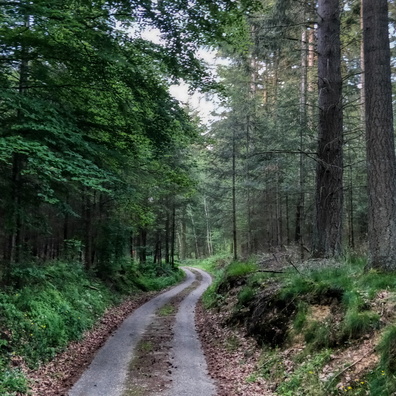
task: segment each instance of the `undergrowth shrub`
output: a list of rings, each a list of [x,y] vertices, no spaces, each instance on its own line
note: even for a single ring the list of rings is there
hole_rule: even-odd
[[[247,285],[242,288],[238,295],[238,305],[240,306],[244,306],[251,301],[255,297],[256,293],[256,289],[255,289],[250,286]]]
[[[211,256],[204,259],[197,260],[195,259],[188,259],[183,262],[183,265],[197,267],[209,272],[209,273],[214,274],[228,266],[232,259],[229,255],[217,254],[218,255]]]
[[[394,325],[388,328],[385,332],[379,344],[377,349],[380,354],[381,359],[380,360],[381,366],[388,374],[395,375],[396,373],[396,326]]]
[[[328,394],[325,382],[321,381],[319,375],[324,366],[330,361],[332,352],[330,349],[325,349],[314,355],[305,357],[304,361],[299,364],[286,380],[281,381],[275,392],[281,396],[327,396]]]
[[[206,290],[202,297],[202,301],[205,308],[210,308],[214,307],[219,306],[226,296],[218,292],[219,288],[222,283],[224,278],[224,274],[225,270],[221,268],[216,274],[213,280],[211,285]]]
[[[184,272],[179,269],[172,271],[169,269],[165,271],[162,276],[158,276],[156,272],[151,270],[145,269],[147,270],[140,271],[139,281],[135,284],[139,284],[141,289],[146,290],[160,290],[170,286],[183,279],[185,275]]]
[[[307,327],[304,331],[304,339],[309,345],[311,349],[318,350],[330,347],[332,343],[332,328],[330,323],[326,322],[312,321]]]
[[[26,379],[20,370],[14,368],[10,368],[8,364],[4,362],[4,360],[0,358],[0,394],[3,396],[13,396],[19,394],[25,394],[28,390],[28,385]]]
[[[230,277],[238,277],[247,275],[253,272],[257,271],[258,267],[256,263],[252,262],[245,262],[233,261],[226,267],[225,276]]]
[[[293,329],[298,332],[300,332],[304,327],[307,321],[307,317],[309,305],[305,302],[304,301],[300,301],[297,305],[296,313],[293,322]]]
[[[344,339],[348,339],[350,340],[359,338],[379,327],[380,321],[380,317],[377,313],[370,311],[364,311],[360,312],[355,309],[351,309],[346,312],[343,320],[341,330],[341,335]]]

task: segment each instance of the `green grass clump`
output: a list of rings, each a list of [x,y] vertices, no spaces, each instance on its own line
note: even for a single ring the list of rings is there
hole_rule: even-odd
[[[367,299],[365,299],[361,292],[355,288],[351,288],[350,290],[346,290],[343,294],[342,299],[342,303],[343,307],[347,310],[349,309],[349,310],[353,309],[357,311],[360,311],[368,308],[369,304]]]
[[[332,352],[330,349],[325,349],[314,355],[305,357],[304,361],[296,367],[294,371],[284,380],[278,386],[276,391],[278,395],[283,396],[328,396],[325,383],[319,379],[319,375],[326,364],[330,361]]]
[[[219,255],[215,255],[207,258],[198,260],[190,259],[183,261],[183,265],[187,266],[191,266],[195,267],[200,268],[214,275],[228,265],[232,260],[231,256],[220,254]]]
[[[388,374],[395,375],[396,373],[396,325],[388,326],[388,329],[384,333],[380,343],[379,344],[377,349],[381,357],[381,361],[380,361],[382,369]]]
[[[357,339],[379,327],[380,322],[380,318],[378,314],[374,312],[368,310],[360,312],[354,309],[349,309],[346,313],[343,320],[341,330],[341,336],[345,339]]]
[[[383,290],[396,290],[396,273],[382,273],[374,270],[370,270],[370,271],[363,273],[356,282],[356,287],[361,290],[365,290],[369,298],[374,298],[378,291]]]
[[[174,306],[170,304],[166,304],[166,305],[160,308],[157,312],[158,315],[161,316],[169,316],[175,313],[175,308]]]
[[[224,300],[225,296],[219,293],[218,292],[219,287],[223,281],[225,269],[220,269],[215,275],[212,283],[205,292],[202,297],[202,301],[205,308],[210,308],[218,306]]]
[[[280,379],[284,377],[285,366],[284,365],[284,358],[280,353],[279,349],[275,349],[269,348],[264,347],[262,353],[260,361],[258,365],[258,374],[267,380],[272,382],[276,382]]]
[[[250,262],[243,262],[235,261],[231,263],[230,263],[228,267],[226,269],[225,275],[228,277],[238,277],[247,275],[256,271],[257,271],[258,267],[256,263]]]
[[[368,392],[360,394],[364,395],[376,396],[379,395],[395,395],[396,391],[396,381],[393,374],[388,373],[387,371],[383,369],[381,363],[377,368],[369,373],[364,377],[362,382],[364,381],[368,390]],[[360,396],[357,392],[356,394]]]
[[[307,321],[307,317],[309,306],[306,302],[300,301],[297,305],[297,311],[293,321],[293,329],[298,332],[302,331]]]
[[[238,306],[244,306],[250,302],[255,297],[256,293],[256,289],[255,289],[250,286],[247,285],[242,288],[238,295]]]
[[[333,337],[332,336],[333,330],[330,323],[326,322],[312,321],[307,327],[304,331],[304,338],[307,343],[310,347],[310,349],[317,350],[330,347],[333,341]]]

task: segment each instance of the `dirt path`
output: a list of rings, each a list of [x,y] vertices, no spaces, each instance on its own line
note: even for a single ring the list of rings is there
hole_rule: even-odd
[[[180,305],[176,318],[174,333],[172,353],[173,365],[175,368],[172,380],[172,387],[167,393],[168,396],[210,396],[216,394],[216,390],[213,382],[208,375],[207,366],[195,325],[195,309],[199,299],[211,282],[210,276],[202,270],[194,270],[198,271],[202,278],[201,284],[185,298]]]
[[[202,271],[195,272],[185,269],[187,276],[186,280],[181,284],[147,302],[128,317],[114,335],[106,343],[97,354],[89,367],[71,389],[67,395],[72,396],[135,396],[159,394],[166,392],[173,396],[182,395],[196,396],[203,395],[208,396],[215,395],[215,388],[206,372],[206,364],[195,329],[194,320],[194,308],[199,298],[210,283],[210,277]],[[188,290],[197,278],[192,291]],[[164,309],[169,305],[169,310]]]

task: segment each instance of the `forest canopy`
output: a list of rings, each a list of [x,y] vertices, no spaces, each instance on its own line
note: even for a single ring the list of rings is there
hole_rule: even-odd
[[[372,86],[391,86],[390,69],[383,72],[383,83],[365,81],[365,68],[373,68],[370,58],[377,44],[363,42],[372,36],[370,22],[381,14],[388,27],[388,8],[392,20],[395,3],[385,1],[377,11],[367,6],[365,16],[359,0],[322,2],[262,1],[75,1],[22,1],[0,3],[1,87],[0,165],[1,171],[0,229],[2,273],[4,283],[17,263],[72,257],[103,274],[126,258],[145,264],[148,254],[151,261],[173,263],[175,258],[198,257],[232,249],[235,258],[295,246],[301,258],[339,256],[349,250],[364,249],[368,238],[372,265],[381,267],[386,254],[378,248],[380,240],[390,240],[393,233],[384,218],[393,218],[393,209],[380,216],[374,211],[383,205],[368,198],[383,195],[390,198],[385,206],[393,207],[394,194],[386,189],[392,164],[382,180],[375,165],[385,149],[364,143],[377,140],[364,120],[375,106],[364,99]],[[169,85],[181,81],[203,92],[221,90],[224,100],[222,112],[211,126],[204,127],[190,110],[169,95]],[[196,53],[203,46],[215,48],[229,61],[218,69],[219,78],[215,78]],[[155,28],[161,38],[159,45],[143,38],[142,31]],[[392,147],[393,125],[387,125],[387,148]],[[389,110],[380,114],[377,124],[390,119]],[[387,29],[383,53],[390,52]],[[376,243],[372,237],[383,226]],[[335,40],[327,41],[329,30]],[[369,155],[365,148],[376,148]],[[381,185],[382,191],[369,190]],[[381,225],[372,222],[381,217]]]

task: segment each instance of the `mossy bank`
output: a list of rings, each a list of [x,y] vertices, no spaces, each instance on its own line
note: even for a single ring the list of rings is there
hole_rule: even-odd
[[[339,394],[384,396],[395,394],[396,388],[396,274],[391,273],[383,274],[373,271],[365,271],[365,260],[357,257],[348,257],[341,261],[312,260],[298,265],[290,263],[290,258],[281,256],[273,260],[273,266],[267,267],[268,261],[252,260],[248,262],[238,262],[216,258],[198,264],[212,271],[214,282],[204,297],[204,304],[208,309],[228,311],[222,325],[243,328],[247,336],[253,337],[261,350],[262,357],[253,376],[266,379],[275,394],[287,396],[310,395],[314,396]],[[247,380],[253,380],[251,375]]]

